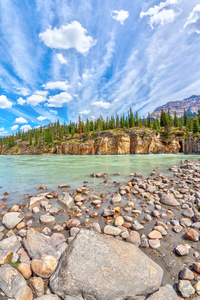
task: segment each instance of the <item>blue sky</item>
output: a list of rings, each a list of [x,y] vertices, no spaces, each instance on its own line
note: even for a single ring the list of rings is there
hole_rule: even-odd
[[[77,121],[79,114],[84,118],[93,119],[100,115],[104,116],[126,113],[130,106],[142,116],[152,111],[157,107],[169,101],[180,100],[196,94],[200,95],[200,5],[198,0],[165,0],[161,1],[145,0],[82,0],[0,0],[0,135],[6,135],[21,129],[27,130],[59,119],[63,122],[68,120]]]

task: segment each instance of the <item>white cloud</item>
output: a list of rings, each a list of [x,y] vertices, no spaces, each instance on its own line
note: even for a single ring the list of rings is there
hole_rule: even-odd
[[[17,88],[18,92],[18,94],[20,94],[24,96],[28,96],[30,94],[30,90],[27,88],[21,87],[23,88]]]
[[[92,74],[90,74],[88,70],[85,70],[87,71],[82,74],[82,78],[86,80],[87,79],[92,78]]]
[[[29,125],[25,125],[21,126],[20,130],[26,132],[29,130],[30,130],[33,128]]]
[[[22,117],[17,118],[15,119],[15,123],[21,124],[28,123],[28,121],[24,118]]]
[[[42,87],[43,87],[48,90],[53,90],[57,89],[59,90],[66,91],[71,87],[68,83],[68,81],[58,81],[54,82],[52,81],[50,82],[49,82],[43,85]]]
[[[147,12],[141,12],[140,14],[140,18],[142,18],[146,16],[150,16],[150,18],[149,23],[152,29],[153,29],[155,25],[160,25],[162,26],[168,23],[172,23],[173,22],[175,18],[179,13],[177,13],[172,9],[165,9],[172,5],[178,4],[180,0],[166,0],[165,2],[161,2],[159,5],[155,5],[155,6],[148,9]]]
[[[92,47],[96,44],[96,40],[94,40],[91,36],[87,36],[87,30],[84,28],[82,26],[78,21],[74,21],[70,23],[70,24],[59,27],[61,28],[56,28],[52,29],[51,27],[44,32],[39,34],[40,37],[46,45],[47,46],[51,48],[62,49],[69,49],[74,48],[79,52],[83,54],[87,54],[91,47]]]
[[[23,105],[27,102],[21,97],[17,99],[17,104],[19,105]]]
[[[6,96],[5,95],[1,95],[0,98],[0,109],[2,109],[11,108],[12,106],[12,102],[8,100]]]
[[[116,10],[112,10],[110,13],[112,18],[120,22],[122,26],[123,24],[124,26],[124,22],[129,16],[129,12],[127,11],[122,10],[118,11]]]
[[[46,118],[48,117],[41,116],[37,117],[37,120],[42,121],[46,119],[48,119]]]
[[[46,97],[48,93],[47,91],[36,91],[33,95],[27,98],[26,103],[30,105],[35,106],[47,100]]]
[[[67,60],[68,59],[65,59],[63,55],[61,53],[57,53],[56,55],[58,59],[61,64],[65,64],[68,65],[69,64]]]
[[[19,126],[17,125],[15,125],[11,127],[12,132],[13,131],[17,130]]]
[[[48,102],[45,106],[50,107],[62,107],[63,105],[64,104],[69,102],[72,100],[72,96],[69,93],[65,92],[60,92],[62,93],[52,96],[49,97]]]
[[[186,24],[185,23],[184,28],[188,27],[189,31],[189,33],[195,32],[199,34],[200,34],[200,4],[199,4],[197,5],[196,5],[188,18]]]
[[[58,111],[56,110],[50,109],[49,112],[53,114],[58,114]]]
[[[93,102],[92,105],[103,108],[108,109],[109,108],[111,104],[109,102],[99,101],[95,101],[97,102]]]
[[[5,130],[4,127],[1,127],[0,130],[0,132]]]
[[[89,110],[82,110],[84,111],[80,111],[79,114],[85,115],[90,114],[91,111]]]

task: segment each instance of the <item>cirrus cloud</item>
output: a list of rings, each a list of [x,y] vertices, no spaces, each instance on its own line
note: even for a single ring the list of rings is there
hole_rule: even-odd
[[[56,28],[52,29],[51,27],[49,28],[44,32],[39,34],[39,37],[42,39],[46,46],[57,49],[70,49],[75,48],[78,52],[83,54],[86,55],[90,49],[92,47],[96,44],[96,40],[95,40],[90,36],[86,35],[88,31],[84,28],[82,26],[78,21],[74,21],[70,23],[71,24],[61,26],[60,28]]]
[[[193,32],[197,32],[195,33],[200,34],[200,4],[199,4],[195,6],[193,10],[190,14],[185,25],[184,26],[185,29],[187,27],[189,31],[189,34]]]

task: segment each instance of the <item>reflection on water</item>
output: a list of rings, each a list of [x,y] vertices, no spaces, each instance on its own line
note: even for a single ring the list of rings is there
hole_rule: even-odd
[[[18,191],[21,193],[29,192],[34,187],[38,187],[41,185],[45,185],[49,188],[55,188],[58,184],[66,183],[74,186],[75,187],[80,186],[84,180],[90,179],[89,175],[94,172],[102,173],[105,172],[109,174],[120,173],[123,175],[120,181],[127,180],[126,175],[137,171],[141,172],[144,176],[148,176],[151,171],[154,170],[165,173],[168,171],[169,166],[180,163],[181,160],[188,159],[196,159],[200,158],[200,155],[181,155],[183,154],[173,155],[160,154],[158,155],[140,155],[88,156],[8,156],[0,156],[0,186],[2,186],[1,192],[6,190],[11,191]],[[92,179],[96,183],[98,183],[100,179]]]

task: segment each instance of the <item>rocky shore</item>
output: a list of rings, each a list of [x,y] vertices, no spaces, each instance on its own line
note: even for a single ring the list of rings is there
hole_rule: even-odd
[[[83,186],[75,190],[67,184],[61,184],[56,191],[49,191],[46,186],[41,186],[36,195],[25,195],[17,201],[15,205],[9,207],[8,192],[0,196],[1,215],[0,238],[0,299],[6,299],[27,300],[31,299],[52,300],[62,299],[67,300],[153,300],[200,299],[200,211],[200,161],[186,160],[177,165],[170,168],[171,175],[165,176],[152,171],[148,178],[144,178],[141,173],[129,174],[126,185],[120,184],[120,174],[91,174],[91,182],[84,181]],[[99,177],[101,188],[101,193],[97,193],[92,186],[93,177]],[[112,180],[113,189],[108,188]]]

